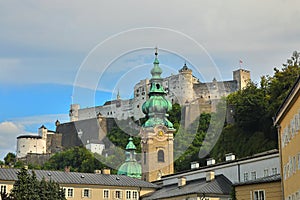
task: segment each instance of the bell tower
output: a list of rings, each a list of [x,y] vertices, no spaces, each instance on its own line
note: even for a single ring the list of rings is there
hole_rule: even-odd
[[[154,65],[151,71],[152,77],[150,80],[150,84],[149,99],[143,104],[142,109],[143,113],[147,115],[147,121],[143,125],[140,131],[141,140],[142,158],[141,162],[142,166],[142,179],[151,182],[160,179],[162,175],[174,174],[173,145],[173,135],[175,131],[171,122],[167,119],[168,115],[167,112],[172,109],[172,104],[165,97],[166,93],[163,87],[163,80],[161,77],[162,70],[159,66],[157,47],[156,49],[155,56]]]

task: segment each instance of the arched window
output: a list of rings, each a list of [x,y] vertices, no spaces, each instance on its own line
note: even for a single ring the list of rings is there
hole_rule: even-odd
[[[158,153],[158,162],[164,162],[164,151],[163,150],[159,150]]]

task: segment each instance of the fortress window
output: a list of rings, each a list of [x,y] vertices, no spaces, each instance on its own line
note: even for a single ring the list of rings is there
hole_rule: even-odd
[[[164,162],[164,151],[163,150],[159,150],[158,153],[158,162]]]
[[[136,92],[139,93],[139,89],[137,89]]]
[[[137,108],[139,108],[139,105],[137,105]]]
[[[146,164],[146,158],[147,160],[146,155],[146,151],[144,151],[144,164]]]

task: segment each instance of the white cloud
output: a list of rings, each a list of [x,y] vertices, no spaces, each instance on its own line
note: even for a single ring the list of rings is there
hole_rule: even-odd
[[[218,64],[221,74],[229,74],[236,65],[239,59],[243,59],[245,63],[250,65],[245,68],[250,68],[254,79],[258,80],[260,75],[273,73],[272,68],[281,64],[295,50],[299,50],[300,42],[299,38],[300,32],[299,20],[300,8],[300,0],[266,0],[262,1],[256,0],[229,0],[225,1],[219,0],[214,1],[206,0],[178,1],[161,1],[157,0],[149,1],[130,0],[126,1],[83,1],[69,0],[37,1],[31,0],[21,1],[12,0],[0,3],[1,23],[0,41],[7,45],[1,48],[13,46],[16,50],[16,59],[24,58],[18,63],[14,63],[15,67],[10,69],[1,67],[0,79],[2,82],[37,83],[51,82],[72,85],[79,65],[91,49],[101,42],[113,35],[133,28],[152,27],[160,27],[173,29],[187,34],[204,46],[214,59],[224,61]],[[94,81],[93,72],[103,70],[107,62],[101,63],[105,59],[111,62],[115,57],[117,52],[132,50],[129,45],[134,42],[147,42],[148,46],[156,46],[163,47],[168,46],[169,50],[177,51],[178,46],[185,48],[189,56],[198,54],[197,50],[187,45],[185,40],[179,40],[167,34],[162,34],[152,37],[151,32],[145,32],[142,37],[137,35],[127,39],[116,40],[114,44],[105,47],[105,52],[100,54],[93,69],[84,75]],[[127,66],[125,62],[113,70],[116,74]],[[30,63],[23,57],[33,57]],[[89,87],[88,84],[78,84],[83,87]],[[39,52],[46,52],[42,57]],[[53,59],[60,54],[60,59]],[[197,66],[204,69],[208,66]],[[64,59],[70,62],[63,63]],[[110,89],[105,86],[104,90]],[[12,54],[13,50],[9,49]]]
[[[0,158],[2,161],[4,157],[8,152],[12,152],[15,153],[16,149],[16,138],[18,135],[25,134],[24,126],[11,122],[1,122],[0,125]]]

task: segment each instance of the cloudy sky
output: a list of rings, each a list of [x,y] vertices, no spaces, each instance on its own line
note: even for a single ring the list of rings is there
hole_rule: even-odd
[[[219,80],[232,80],[232,71],[240,67],[239,60],[243,60],[242,67],[250,70],[252,79],[258,83],[261,75],[272,75],[275,66],[280,68],[294,50],[300,50],[300,28],[299,24],[300,14],[300,0],[242,0],[229,0],[159,1],[155,0],[149,1],[132,0],[122,1],[101,1],[53,0],[49,1],[25,0],[1,0],[0,5],[0,112],[0,159],[10,151],[15,152],[16,136],[23,134],[34,134],[41,125],[45,124],[49,129],[53,129],[55,120],[67,121],[70,102],[78,103],[83,107],[98,105],[114,97],[118,89],[124,99],[132,96],[132,88],[135,83],[150,76],[149,71],[153,57],[154,47],[158,45],[160,62],[164,70],[163,77],[175,73],[186,61],[200,81],[210,81],[215,77]]]

